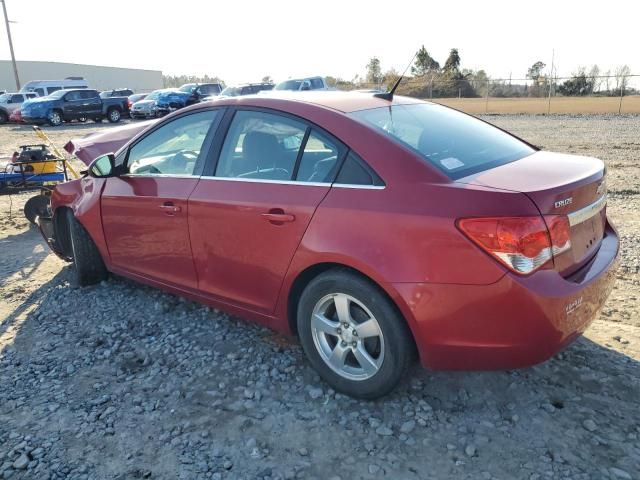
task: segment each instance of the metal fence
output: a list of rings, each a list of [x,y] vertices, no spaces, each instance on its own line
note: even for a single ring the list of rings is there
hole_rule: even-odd
[[[618,113],[640,113],[640,75],[633,74],[615,75],[581,75],[528,78],[489,78],[475,74],[451,74],[436,72],[418,77],[404,78],[397,91],[400,94],[430,100],[456,107],[471,113]],[[377,83],[354,83],[352,88],[361,89],[378,89],[385,90],[395,83],[396,76]]]

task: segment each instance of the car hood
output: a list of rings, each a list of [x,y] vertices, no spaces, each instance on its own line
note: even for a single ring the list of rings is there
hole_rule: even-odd
[[[78,138],[72,139],[63,147],[68,153],[73,154],[84,163],[88,165],[96,158],[107,153],[116,152],[130,140],[145,129],[154,124],[158,120],[151,120],[149,121],[132,123],[124,126],[112,128],[105,132],[101,133],[94,133]]]
[[[132,108],[146,108],[154,106],[157,102],[154,100],[142,100],[135,102],[132,106]]]
[[[56,100],[46,97],[37,97],[39,98],[29,99],[22,103],[23,106],[27,105],[38,104],[42,104],[54,102]]]

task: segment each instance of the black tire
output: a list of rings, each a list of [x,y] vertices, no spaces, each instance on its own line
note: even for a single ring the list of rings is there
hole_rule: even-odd
[[[0,110],[0,124],[2,124],[7,123],[9,118],[8,114],[4,111]]]
[[[36,196],[29,198],[25,204],[24,208],[24,212],[25,216],[31,224],[35,224],[36,217],[41,216],[47,215],[49,207],[50,201],[50,197],[43,195],[36,195]]]
[[[62,112],[59,110],[54,110],[49,114],[48,121],[51,126],[58,126],[62,124],[64,119],[63,116]]]
[[[106,279],[108,274],[102,258],[98,249],[86,230],[78,221],[71,210],[67,210],[67,222],[69,229],[69,236],[73,261],[74,283],[79,286],[85,286],[94,284]]]
[[[83,123],[87,122],[87,117],[82,116],[78,118],[78,122]]]
[[[408,370],[415,356],[415,349],[411,334],[404,320],[393,304],[381,290],[367,279],[346,269],[336,269],[322,273],[307,285],[300,298],[297,308],[297,326],[302,346],[311,364],[320,375],[333,389],[354,397],[364,399],[374,399],[382,396],[394,389]],[[364,305],[374,317],[381,333],[379,340],[379,352],[383,352],[383,356],[378,355],[378,359],[382,358],[381,363],[375,373],[369,378],[357,380],[346,378],[332,369],[321,355],[321,347],[316,344],[312,327],[312,318],[314,310],[322,301],[334,294],[350,297],[358,303],[348,303],[350,315],[355,319],[359,311],[363,311],[358,304]],[[345,363],[349,362],[349,358],[355,359],[352,353],[347,353]],[[335,349],[340,344],[336,336]],[[363,338],[354,338],[364,342]]]
[[[119,109],[114,107],[115,108],[110,108],[107,112],[107,118],[110,123],[118,123],[121,119],[121,113]]]

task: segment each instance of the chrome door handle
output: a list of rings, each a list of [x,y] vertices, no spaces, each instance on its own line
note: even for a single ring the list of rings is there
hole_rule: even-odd
[[[287,222],[287,223],[295,221],[295,216],[291,214],[286,214],[283,209],[275,208],[266,213],[262,213],[261,216],[264,219],[274,224],[279,225],[283,224],[283,223]]]
[[[181,207],[177,206],[170,202],[161,205],[160,206],[159,208],[163,210],[167,215],[174,215],[177,213],[181,212]]]

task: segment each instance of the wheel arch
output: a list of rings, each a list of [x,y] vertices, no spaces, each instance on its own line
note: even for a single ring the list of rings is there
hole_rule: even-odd
[[[400,297],[397,293],[389,290],[390,287],[385,288],[380,282],[358,269],[344,263],[334,262],[322,262],[308,266],[297,274],[292,282],[287,294],[286,305],[286,318],[289,331],[296,336],[298,335],[297,326],[297,305],[301,295],[307,285],[315,278],[323,273],[332,270],[341,270],[350,272],[361,277],[369,282],[376,288],[387,298],[408,327],[415,352],[419,351],[416,342],[415,326],[406,309],[402,308],[399,303]]]

